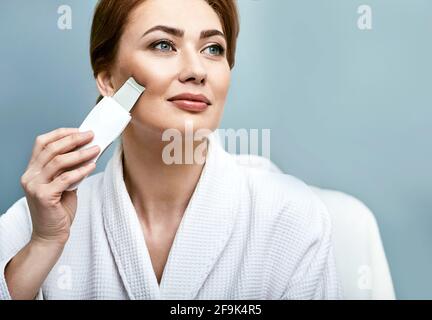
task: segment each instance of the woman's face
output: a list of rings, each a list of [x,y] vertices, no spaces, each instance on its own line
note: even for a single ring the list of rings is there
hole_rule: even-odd
[[[173,128],[185,132],[185,121],[192,121],[194,131],[201,128],[213,130],[217,128],[221,119],[230,81],[230,68],[226,57],[227,43],[224,37],[220,35],[200,38],[202,32],[208,30],[216,30],[223,33],[222,25],[216,12],[203,0],[147,0],[132,12],[121,39],[116,62],[111,71],[112,85],[116,91],[131,75],[147,89],[132,110],[132,121],[126,130],[133,130],[135,136],[149,131],[161,135],[164,130]],[[167,99],[182,93],[203,94],[212,103],[203,111],[197,112],[187,111],[179,108]],[[156,26],[166,26],[180,30],[184,35],[176,35],[160,30],[144,33]]]

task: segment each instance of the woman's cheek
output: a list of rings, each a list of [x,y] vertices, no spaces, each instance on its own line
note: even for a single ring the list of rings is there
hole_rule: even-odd
[[[141,81],[143,85],[148,84],[147,82],[154,81],[161,81],[170,77],[175,67],[171,65],[172,63],[163,57],[159,57],[143,52],[139,51],[130,58],[127,63],[129,67],[131,74],[135,77],[137,81]]]
[[[217,96],[218,100],[223,104],[227,96],[230,84],[231,79],[230,75],[230,71],[223,70],[217,74],[215,78],[216,79],[215,84],[215,93]]]

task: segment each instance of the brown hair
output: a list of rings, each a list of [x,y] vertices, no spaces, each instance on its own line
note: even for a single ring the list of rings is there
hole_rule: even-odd
[[[95,79],[101,71],[106,70],[114,63],[117,53],[120,39],[128,20],[129,14],[139,5],[146,0],[129,0],[125,1],[111,0],[99,0],[95,10],[91,29],[90,44],[90,55],[93,72]],[[235,64],[235,58],[236,44],[239,33],[240,26],[239,17],[236,0],[204,0],[212,7],[219,16],[227,42],[227,59],[231,70]],[[98,102],[103,98],[99,95]]]

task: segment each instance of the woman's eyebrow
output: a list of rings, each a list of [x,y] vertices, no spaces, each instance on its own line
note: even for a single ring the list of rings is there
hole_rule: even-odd
[[[143,37],[152,32],[157,31],[162,31],[172,35],[176,37],[183,37],[184,33],[184,31],[179,29],[167,26],[162,25],[158,25],[151,28],[145,32],[142,36]],[[218,30],[214,29],[210,30],[206,30],[202,31],[200,35],[200,39],[202,39],[217,35],[218,35],[222,36],[225,40],[225,36],[224,33]]]

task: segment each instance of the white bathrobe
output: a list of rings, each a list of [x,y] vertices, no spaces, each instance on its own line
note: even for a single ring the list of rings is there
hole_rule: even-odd
[[[118,143],[105,171],[86,178],[77,189],[78,208],[69,239],[60,258],[44,282],[37,299],[336,299],[341,298],[341,289],[336,271],[331,242],[331,222],[326,207],[304,183],[289,175],[266,172],[238,165],[232,156],[223,149],[215,132],[209,136],[209,148],[205,165],[198,183],[179,226],[164,269],[160,285],[156,278],[139,220],[124,183],[122,169],[122,144]],[[11,299],[4,276],[5,265],[29,241],[32,228],[27,202],[24,196],[14,204],[0,219],[0,299]]]

